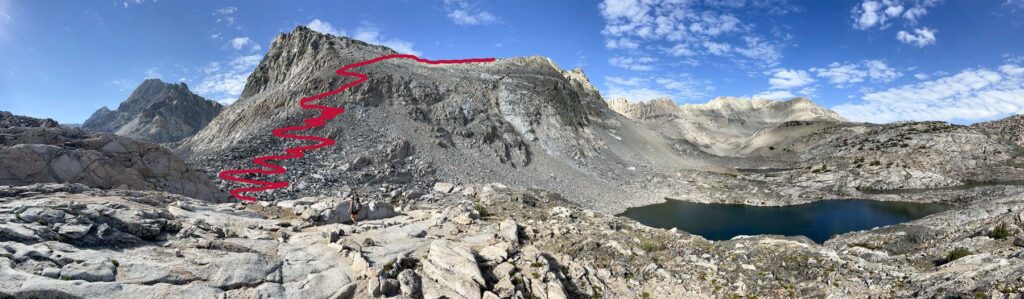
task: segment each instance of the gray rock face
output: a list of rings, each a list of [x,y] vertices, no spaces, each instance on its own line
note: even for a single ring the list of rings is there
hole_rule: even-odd
[[[60,273],[60,277],[72,280],[83,280],[91,282],[99,282],[114,281],[115,276],[116,266],[110,260],[92,260],[81,263],[68,264],[64,266]]]
[[[977,130],[1004,140],[1017,146],[1024,147],[1024,134],[1020,133],[1024,131],[1024,115],[1015,115],[999,120],[974,124],[970,126]]]
[[[174,142],[193,135],[208,124],[223,108],[220,104],[203,98],[190,92],[185,83],[169,84],[156,79],[146,79],[114,112],[104,107],[96,111],[82,124],[82,128],[93,131],[114,133],[118,135],[160,143]]]
[[[128,138],[106,134],[90,135],[80,129],[59,126],[55,127],[20,127],[0,128],[0,185],[12,185],[16,186],[40,183],[79,183],[98,188],[117,188],[141,190],[161,190],[207,200],[224,200],[228,197],[211,183],[206,175],[188,168],[182,160],[169,151],[157,145]]]
[[[428,279],[424,281],[424,297],[429,298],[438,298],[442,296],[453,298],[481,298],[481,289],[486,283],[478,267],[473,254],[468,248],[446,241],[438,240],[431,242],[428,256],[423,271]]]

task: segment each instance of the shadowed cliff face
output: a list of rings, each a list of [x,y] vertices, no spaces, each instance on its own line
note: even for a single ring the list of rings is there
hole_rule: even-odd
[[[114,112],[104,107],[96,111],[81,127],[90,131],[109,132],[124,136],[161,143],[178,141],[194,134],[204,127],[224,107],[213,101],[207,100],[191,92],[185,83],[171,84],[162,82],[158,79],[146,79]]]

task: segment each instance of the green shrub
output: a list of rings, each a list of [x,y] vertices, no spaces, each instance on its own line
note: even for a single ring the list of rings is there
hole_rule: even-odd
[[[489,212],[483,205],[477,204],[476,206],[475,204],[475,209],[478,213],[481,219],[487,218],[491,216],[491,214]]]
[[[995,227],[995,229],[991,232],[990,237],[994,238],[995,239],[1000,239],[1000,240],[1008,238],[1010,235],[1009,229],[1008,229],[1006,224],[1004,223],[1003,223]]]
[[[660,251],[665,249],[665,246],[659,243],[650,241],[645,241],[641,243],[641,247],[644,251],[649,252],[655,252]]]
[[[971,253],[969,249],[963,247],[959,247],[949,252],[946,258],[945,262],[948,263],[967,256],[972,254]]]

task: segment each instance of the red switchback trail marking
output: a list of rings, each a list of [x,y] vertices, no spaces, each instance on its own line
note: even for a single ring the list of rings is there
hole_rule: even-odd
[[[337,89],[301,99],[298,104],[304,109],[315,109],[321,112],[318,116],[304,120],[304,125],[283,127],[271,131],[274,136],[291,139],[315,141],[319,143],[285,149],[286,154],[262,156],[253,159],[252,163],[263,167],[261,168],[224,170],[219,173],[220,179],[250,184],[259,185],[255,187],[234,188],[230,191],[231,195],[242,201],[256,201],[257,198],[242,194],[288,187],[290,182],[284,181],[275,182],[242,178],[236,175],[247,174],[272,175],[285,173],[286,169],[282,166],[270,163],[269,161],[285,160],[305,157],[306,151],[334,145],[337,141],[325,137],[291,134],[287,132],[306,130],[324,126],[326,122],[332,120],[338,115],[344,113],[344,108],[310,104],[325,97],[337,94],[364,82],[369,78],[366,74],[348,71],[351,69],[391,59],[410,59],[418,62],[432,65],[493,62],[495,58],[483,58],[452,60],[431,60],[423,59],[414,55],[402,54],[392,54],[347,65],[337,70],[336,73],[341,76],[358,78],[355,80]]]

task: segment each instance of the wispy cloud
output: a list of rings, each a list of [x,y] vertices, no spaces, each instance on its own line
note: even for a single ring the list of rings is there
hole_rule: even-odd
[[[156,67],[153,67],[145,71],[145,75],[144,73],[146,79],[158,79],[162,78],[162,76],[158,71]]]
[[[329,23],[318,19],[314,19],[309,23],[305,26],[315,31],[327,34],[338,36],[342,36],[346,35],[344,31],[335,28]]]
[[[494,24],[500,22],[499,18],[490,12],[479,8],[465,0],[445,0],[445,8],[447,12],[447,17],[456,24],[469,26]]]
[[[422,54],[414,48],[414,43],[396,38],[392,38],[385,36],[375,24],[364,20],[353,32],[349,37],[369,43],[388,47],[400,53],[418,55]],[[306,25],[306,26],[313,30],[324,33],[340,36],[348,36],[347,32],[343,29],[337,28],[328,22],[319,19],[315,19]]]
[[[862,103],[849,103],[832,107],[835,111],[852,120],[882,123],[900,120],[929,120],[952,121],[956,120],[971,121],[983,120],[1024,112],[1024,67],[1013,64],[1005,64],[996,69],[979,68],[964,70],[956,74],[917,83],[900,86],[882,91],[865,93]]]
[[[222,63],[216,62],[212,62],[201,69],[207,75],[200,83],[196,89],[196,92],[208,98],[221,99],[217,101],[227,104],[233,103],[242,92],[245,86],[247,78],[254,68],[258,65],[262,58],[262,55],[249,55],[245,56],[238,56],[225,63],[229,67],[225,68],[221,67]]]
[[[622,77],[610,76],[605,78],[606,91],[603,96],[607,99],[625,98],[633,101],[644,101],[659,98],[669,98],[677,101],[700,100],[707,98],[715,88],[710,82],[697,80],[687,75],[679,75],[675,76],[666,76],[650,78],[634,77]]]
[[[227,25],[233,25],[235,21],[234,14],[239,10],[235,7],[226,7],[220,8],[214,11],[213,15],[217,17],[216,22],[219,23],[223,23]]]
[[[868,80],[879,83],[885,83],[890,82],[903,75],[901,72],[887,65],[884,61],[878,60],[867,60],[856,63],[846,62],[843,63],[834,62],[825,67],[815,68],[811,68],[810,71],[815,73],[817,77],[825,78],[837,88],[844,88],[852,84],[862,83]]]
[[[791,91],[787,90],[768,90],[770,91],[765,91],[754,95],[752,98],[756,98],[774,100],[782,100],[794,98],[795,96]]]
[[[237,50],[247,49],[251,51],[258,51],[262,49],[261,46],[254,42],[248,37],[238,37],[231,39],[228,43],[229,46],[234,49]]]
[[[769,83],[772,89],[789,89],[801,87],[811,84],[815,81],[808,72],[801,70],[779,69],[772,73],[772,77],[769,79]]]
[[[355,33],[352,37],[356,39],[361,40],[368,43],[382,45],[390,48],[400,53],[417,55],[421,55],[421,53],[413,48],[413,43],[411,42],[395,38],[386,38],[373,23],[367,22],[363,22],[360,26],[355,29]]]
[[[744,67],[770,68],[778,64],[782,56],[782,43],[772,40],[753,31],[755,23],[739,16],[749,15],[750,11],[759,11],[771,13],[786,13],[794,10],[784,1],[709,1],[705,2],[660,0],[639,1],[635,0],[605,0],[598,6],[606,25],[601,33],[605,36],[605,45],[607,49],[631,51],[631,56],[665,54],[675,57],[727,56],[739,66]],[[646,48],[658,49],[658,53],[646,53]],[[772,6],[780,9],[772,9],[763,2],[772,2]]]
[[[937,30],[930,29],[926,27],[914,29],[912,33],[902,30],[898,32],[896,36],[899,41],[919,47],[922,47],[933,44],[936,42],[935,34]]]
[[[655,60],[654,58],[645,56],[641,57],[629,57],[619,56],[617,57],[613,57],[609,59],[609,63],[613,66],[619,67],[625,69],[637,71],[648,71],[653,69],[652,64]]]
[[[864,0],[851,9],[851,17],[853,21],[853,27],[860,30],[867,30],[875,28],[883,30],[889,28],[893,23],[901,22],[908,27],[916,25],[921,17],[927,14],[929,9],[941,3],[943,0]],[[927,28],[915,28],[912,32],[901,30],[896,35],[897,40],[920,47],[932,44],[936,42],[935,30]]]

